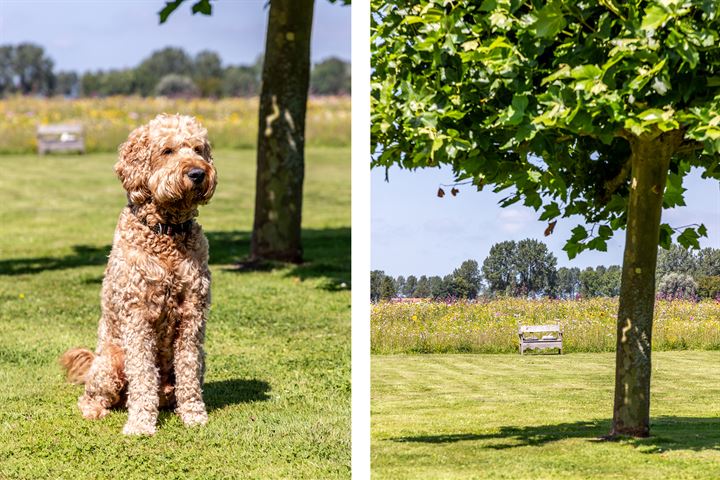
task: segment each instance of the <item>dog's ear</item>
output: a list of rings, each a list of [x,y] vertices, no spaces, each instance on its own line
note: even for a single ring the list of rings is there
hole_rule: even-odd
[[[141,204],[147,201],[150,197],[150,192],[146,183],[149,170],[149,165],[151,156],[151,152],[149,136],[149,130],[147,126],[141,126],[131,132],[126,142],[120,145],[119,150],[119,157],[114,167],[114,169],[128,194],[128,200],[133,204]]]

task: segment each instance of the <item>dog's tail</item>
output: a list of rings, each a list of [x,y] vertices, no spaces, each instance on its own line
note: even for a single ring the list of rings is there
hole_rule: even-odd
[[[68,350],[61,356],[59,360],[66,372],[67,380],[72,383],[77,384],[85,384],[86,376],[96,355],[91,350],[84,348],[74,348],[69,350]]]

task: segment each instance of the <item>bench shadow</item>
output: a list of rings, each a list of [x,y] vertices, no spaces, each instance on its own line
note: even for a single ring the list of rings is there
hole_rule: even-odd
[[[611,420],[603,420],[521,427],[515,426],[506,426],[493,433],[469,433],[409,436],[392,438],[395,442],[443,444],[470,441],[485,441],[490,443],[483,448],[499,450],[529,446],[542,446],[548,443],[565,439],[577,438],[592,442],[608,441],[600,438],[610,432]],[[706,417],[691,417],[661,416],[652,419],[651,428],[652,437],[639,439],[627,437],[617,440],[637,448],[643,453],[658,453],[670,450],[720,450],[720,418]]]
[[[271,389],[270,384],[264,380],[252,379],[232,379],[228,380],[206,382],[203,387],[203,395],[208,412],[236,404],[266,401],[270,399],[269,393]]]

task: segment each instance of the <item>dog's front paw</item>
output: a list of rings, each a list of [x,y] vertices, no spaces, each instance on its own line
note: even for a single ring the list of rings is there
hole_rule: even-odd
[[[178,409],[178,414],[180,415],[181,419],[186,426],[190,427],[200,425],[205,425],[208,420],[208,416],[206,411],[204,405],[194,405],[189,408],[182,409]]]
[[[83,395],[84,396],[79,397],[78,406],[84,418],[93,420],[105,417],[109,412],[109,411],[102,402]]]
[[[128,435],[154,435],[156,432],[156,428],[154,424],[141,423],[128,421],[125,425],[123,429],[123,434]]]

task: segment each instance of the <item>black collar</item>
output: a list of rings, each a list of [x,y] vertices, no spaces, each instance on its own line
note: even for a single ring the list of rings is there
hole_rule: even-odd
[[[156,234],[161,235],[165,234],[173,236],[172,235],[184,233],[189,232],[192,228],[193,223],[193,219],[191,219],[179,224],[164,224],[160,223],[150,226],[143,219],[142,223],[147,226]]]
[[[192,228],[194,221],[192,218],[180,224],[166,224],[160,223],[150,226],[145,218],[139,221],[157,235],[174,235],[189,232]],[[129,202],[128,206],[133,214],[137,215],[138,206]]]

